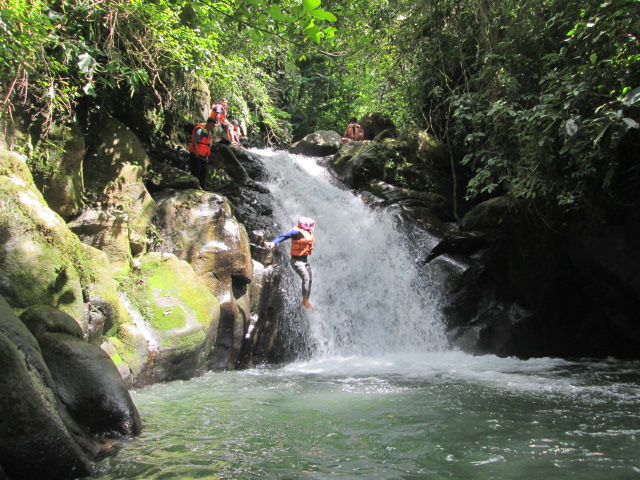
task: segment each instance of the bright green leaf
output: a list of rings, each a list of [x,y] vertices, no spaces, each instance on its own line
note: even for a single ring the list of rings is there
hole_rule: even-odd
[[[310,12],[318,8],[321,4],[321,0],[302,0],[302,4],[305,11]]]
[[[312,15],[316,18],[332,22],[334,22],[338,19],[333,14],[324,10],[318,8],[318,9],[312,11],[311,14]]]
[[[332,27],[328,27],[330,28],[326,28],[323,30],[325,37],[326,38],[333,38],[337,29]]]
[[[287,20],[287,16],[284,15],[279,5],[272,4],[269,9],[269,14],[274,20],[282,22]]]

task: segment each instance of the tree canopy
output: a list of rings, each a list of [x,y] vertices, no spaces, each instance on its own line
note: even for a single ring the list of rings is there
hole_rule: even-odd
[[[115,95],[133,97],[141,94],[155,105],[155,128],[161,130],[167,111],[179,113],[195,82],[205,82],[213,97],[229,97],[235,115],[246,119],[270,144],[283,145],[317,129],[342,130],[350,117],[376,110],[389,115],[400,128],[423,128],[449,149],[454,170],[466,179],[465,196],[477,200],[502,193],[532,211],[595,214],[604,204],[611,208],[636,199],[634,183],[640,179],[638,160],[638,131],[640,88],[640,1],[634,0],[372,0],[363,3],[338,0],[91,0],[0,0],[0,80],[3,86],[1,120],[22,109],[45,130],[56,119],[76,116],[82,103],[108,104]]]

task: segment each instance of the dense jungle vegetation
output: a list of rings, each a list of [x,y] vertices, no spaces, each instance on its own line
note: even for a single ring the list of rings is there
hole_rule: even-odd
[[[285,145],[317,129],[343,130],[349,117],[375,111],[388,114],[400,129],[422,128],[446,146],[471,200],[503,193],[555,227],[637,204],[640,161],[638,126],[640,115],[640,1],[634,0],[373,0],[354,2],[339,0],[0,0],[0,79],[2,87],[0,120],[8,121],[19,113],[27,114],[31,125],[45,137],[51,122],[81,117],[86,110],[138,102],[154,105],[147,125],[158,140],[168,119],[185,115],[182,108],[198,82],[206,82],[213,98],[228,97],[231,117],[244,119],[254,135],[270,145]],[[29,157],[29,145],[16,145]]]

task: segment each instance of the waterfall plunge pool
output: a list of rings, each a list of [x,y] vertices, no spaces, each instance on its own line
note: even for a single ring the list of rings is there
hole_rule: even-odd
[[[131,393],[145,423],[143,435],[130,441],[117,456],[97,465],[100,480],[219,479],[478,479],[621,479],[640,478],[640,392],[637,362],[573,362],[551,359],[515,360],[489,356],[473,357],[457,352],[425,354],[397,354],[375,358],[358,357],[330,358],[261,369],[209,374],[195,380],[154,385]]]

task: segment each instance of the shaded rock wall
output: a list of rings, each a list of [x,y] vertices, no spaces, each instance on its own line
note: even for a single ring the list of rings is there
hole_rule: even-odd
[[[3,389],[0,399],[0,407],[3,413],[0,419],[0,466],[10,479],[73,478],[84,477],[92,474],[91,462],[111,446],[108,440],[116,434],[131,435],[141,432],[141,420],[122,379],[110,358],[97,346],[82,341],[82,331],[74,319],[68,315],[50,307],[32,307],[26,310],[20,320],[13,312],[4,298],[0,295],[0,355],[2,367],[0,373]]]

